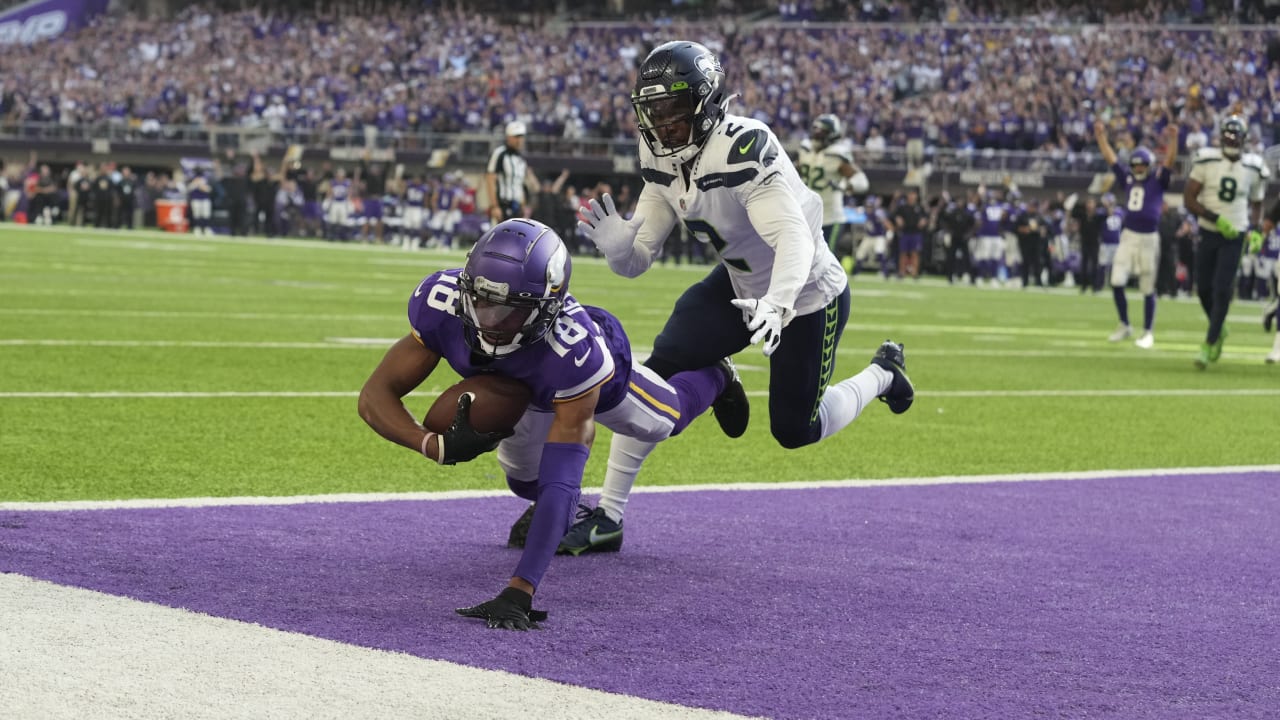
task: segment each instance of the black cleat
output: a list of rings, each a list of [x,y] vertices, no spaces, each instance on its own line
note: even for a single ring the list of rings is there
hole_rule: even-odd
[[[725,388],[712,404],[712,409],[716,419],[722,430],[729,438],[740,438],[745,432],[749,423],[750,409],[749,400],[740,381],[740,377],[731,359],[725,357],[718,365],[727,378],[727,383]]]
[[[887,340],[877,351],[871,362],[888,371],[894,376],[889,389],[878,398],[886,403],[894,414],[905,413],[912,405],[914,398],[914,388],[905,371],[904,345]]]
[[[615,522],[608,517],[603,509],[598,507],[593,510],[589,507],[580,505],[579,520],[562,539],[557,549],[557,554],[577,556],[588,552],[618,552],[622,546],[623,536],[622,521]]]
[[[507,546],[511,548],[524,548],[533,517],[534,511],[536,504],[531,504],[519,518],[515,522],[511,527]]]

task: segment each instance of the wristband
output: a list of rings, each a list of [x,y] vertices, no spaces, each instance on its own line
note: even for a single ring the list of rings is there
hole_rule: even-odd
[[[427,431],[423,438],[420,451],[423,456],[439,463],[439,459],[430,458],[428,451],[428,445],[429,441],[433,436],[437,436],[438,434],[432,431]],[[442,457],[443,456],[443,452],[438,440],[438,450]]]
[[[1220,216],[1218,213],[1206,209],[1202,217],[1210,223],[1216,223]]]

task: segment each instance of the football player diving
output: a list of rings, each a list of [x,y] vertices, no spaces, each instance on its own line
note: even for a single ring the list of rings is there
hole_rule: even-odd
[[[532,609],[532,598],[574,517],[584,470],[598,423],[640,443],[655,443],[679,433],[718,398],[730,397],[743,406],[746,399],[733,367],[724,359],[664,378],[633,361],[629,341],[618,319],[603,309],[579,304],[568,291],[572,265],[567,248],[554,230],[536,221],[514,218],[498,224],[478,239],[463,267],[432,273],[418,285],[408,302],[409,333],[393,345],[362,387],[358,414],[381,436],[443,465],[469,461],[494,448],[512,493],[536,503],[527,518],[522,555],[506,587],[492,600],[456,611],[461,615],[483,619],[490,628],[535,629],[547,613]],[[453,423],[443,434],[426,430],[406,408],[402,399],[431,375],[442,359],[462,377],[493,372],[522,381],[533,393],[529,406],[512,433],[479,433],[470,424],[471,393],[461,394]]]

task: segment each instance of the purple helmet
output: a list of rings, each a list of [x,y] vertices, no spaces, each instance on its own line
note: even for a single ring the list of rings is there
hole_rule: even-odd
[[[466,340],[473,351],[489,357],[503,356],[542,339],[560,314],[567,294],[571,270],[571,262],[567,248],[555,231],[540,222],[523,219],[511,219],[498,224],[482,236],[471,250],[459,277],[459,316],[467,327]]]
[[[1146,178],[1154,161],[1154,156],[1152,152],[1144,147],[1139,147],[1134,150],[1129,159],[1130,169],[1136,179],[1140,181]]]

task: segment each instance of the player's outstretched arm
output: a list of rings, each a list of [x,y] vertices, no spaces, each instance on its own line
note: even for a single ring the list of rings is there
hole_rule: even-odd
[[[1165,143],[1165,150],[1162,162],[1163,166],[1171,172],[1175,169],[1177,161],[1178,153],[1179,132],[1177,125],[1171,123],[1164,128],[1163,135],[1163,139]]]
[[[1117,156],[1109,142],[1105,123],[1101,120],[1096,120],[1094,124],[1094,129],[1095,139],[1099,147],[1100,152],[1108,165],[1114,165],[1117,161]]]
[[[413,335],[406,335],[391,347],[363,386],[359,397],[358,408],[360,416],[373,430],[386,439],[420,453],[426,431],[404,405],[402,398],[423,382],[439,364],[440,354],[423,346]]]

